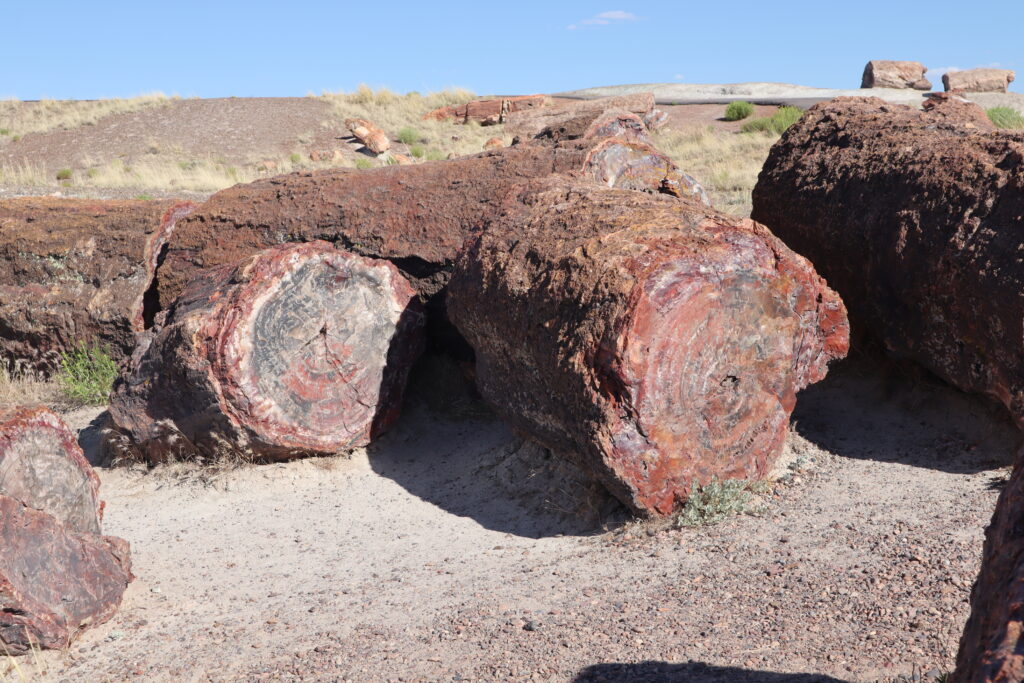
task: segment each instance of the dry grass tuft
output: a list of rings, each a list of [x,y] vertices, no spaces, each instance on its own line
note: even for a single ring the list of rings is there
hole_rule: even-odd
[[[750,214],[752,207],[752,191],[772,145],[779,139],[779,135],[759,132],[751,133],[731,133],[709,127],[678,130],[665,130],[654,134],[655,145],[675,162],[681,169],[695,177],[706,189],[715,207],[726,213],[746,217]]]
[[[0,100],[0,130],[5,130],[12,137],[58,129],[67,129],[95,124],[99,120],[109,115],[134,111],[147,107],[164,106],[177,97],[169,97],[162,93],[157,92],[124,99],[82,100],[43,100],[32,102],[24,102],[17,100]]]
[[[31,405],[42,404],[54,406],[60,403],[62,395],[59,384],[54,381],[28,375],[12,377],[6,370],[0,369],[0,406]]]

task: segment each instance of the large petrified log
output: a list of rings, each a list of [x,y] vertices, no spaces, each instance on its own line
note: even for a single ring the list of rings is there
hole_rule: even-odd
[[[881,340],[893,353],[916,361],[964,391],[986,394],[1005,404],[1018,422],[1024,425],[1024,268],[1020,255],[1024,249],[1024,133],[980,131],[977,111],[961,119],[944,115],[942,102],[924,112],[870,98],[843,98],[815,106],[774,145],[753,193],[753,218],[767,225],[794,249],[809,258],[849,305],[852,322]]]
[[[583,117],[595,117],[609,110],[624,110],[643,117],[651,113],[655,105],[655,99],[652,92],[634,94],[568,102],[560,105],[511,113],[506,118],[506,130],[525,139],[537,136],[545,129],[559,126],[566,122]]]
[[[972,69],[945,73],[942,77],[943,86],[946,91],[960,90],[968,92],[1007,92],[1010,83],[1015,80],[1015,72],[1011,70],[988,68]]]
[[[503,123],[509,115],[515,112],[538,109],[545,106],[547,99],[544,95],[519,96],[476,100],[460,106],[445,106],[427,113],[423,117],[424,119],[445,120],[451,119],[458,123],[464,124],[474,120],[484,125],[491,125]]]
[[[165,325],[138,349],[127,374],[112,393],[110,411],[114,421],[152,462],[198,455],[212,457],[233,451],[262,459],[278,459],[313,453],[333,453],[363,445],[382,431],[396,418],[408,372],[421,350],[423,317],[414,290],[393,264],[344,252],[323,241],[269,248],[232,265],[209,269],[196,277],[175,304]]]
[[[863,72],[861,88],[881,88],[931,90],[932,85],[925,76],[927,69],[922,63],[911,61],[873,60],[868,62]]]
[[[530,185],[506,205],[502,217],[462,254],[448,289],[448,313],[475,351],[477,384],[483,396],[518,429],[596,474],[617,497],[641,514],[668,514],[689,492],[692,484],[714,478],[763,477],[782,446],[797,390],[824,377],[828,361],[846,354],[848,333],[844,306],[809,264],[758,224],[725,216],[701,204],[644,194],[548,180]]]
[[[193,209],[195,205],[171,201],[123,201],[35,198],[0,200],[0,362],[10,371],[50,372],[57,366],[60,354],[80,344],[100,344],[119,359],[131,354],[137,332],[143,329],[151,312],[160,306],[150,286],[165,244],[177,221]]]
[[[640,116],[624,109],[612,109],[598,111],[588,111],[582,114],[553,123],[538,133],[533,139],[538,141],[556,143],[564,140],[583,139],[581,140],[612,138],[652,145],[647,126]]]
[[[489,224],[510,188],[525,180],[557,173],[574,173],[615,186],[687,196],[703,194],[699,186],[656,150],[636,143],[587,140],[554,145],[520,145],[444,162],[384,167],[362,171],[343,169],[296,173],[239,185],[214,194],[202,207],[178,225],[159,273],[158,288],[161,303],[174,300],[199,269],[235,262],[263,248],[287,242],[326,240],[355,253],[394,261],[425,299],[438,292],[446,282],[457,253],[466,239]]]
[[[84,456],[75,436],[57,415],[45,407],[0,408],[0,494],[11,497],[27,507],[49,514],[71,530],[77,532],[100,533],[102,505],[98,498],[99,480]]]
[[[84,628],[107,621],[116,612],[125,589],[132,579],[129,549],[126,541],[113,537],[78,532],[59,522],[54,516],[29,507],[11,496],[0,494],[0,637],[0,652],[22,655],[33,647],[64,649]]]
[[[391,143],[384,131],[370,121],[359,118],[349,118],[345,122],[350,131],[364,146],[375,154],[381,154],[390,148]]]
[[[1024,452],[1018,453],[1017,464],[1009,481],[999,497],[991,523],[987,528],[981,570],[971,592],[971,613],[961,638],[956,669],[949,680],[959,683],[1007,682],[1024,680],[1024,522]]]

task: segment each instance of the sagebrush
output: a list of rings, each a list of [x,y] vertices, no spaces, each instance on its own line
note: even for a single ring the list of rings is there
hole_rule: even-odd
[[[729,121],[738,121],[746,118],[750,116],[754,113],[754,106],[748,102],[744,101],[735,101],[727,105],[724,118]]]

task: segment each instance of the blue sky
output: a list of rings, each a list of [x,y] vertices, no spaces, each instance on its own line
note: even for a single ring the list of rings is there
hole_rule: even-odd
[[[615,0],[551,2],[504,1],[336,2],[309,0],[230,2],[183,0],[176,2],[0,1],[0,96],[24,99],[127,96],[155,90],[189,96],[298,96],[325,90],[351,90],[362,83],[404,91],[463,86],[480,93],[552,92],[599,85],[651,82],[730,83],[748,81],[782,81],[822,87],[857,87],[864,64],[870,59],[914,59],[936,69],[997,65],[1018,70],[1019,79],[1011,89],[1024,93],[1024,0],[973,3],[854,0],[730,2],[726,1],[674,2]]]

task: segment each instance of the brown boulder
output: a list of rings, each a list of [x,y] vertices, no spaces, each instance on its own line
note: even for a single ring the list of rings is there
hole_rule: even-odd
[[[35,198],[0,200],[0,362],[13,372],[51,372],[58,366],[60,354],[83,344],[100,344],[118,360],[129,356],[135,344],[135,335],[151,323],[153,314],[160,304],[151,286],[163,249],[177,222],[195,208],[190,202]]]
[[[849,338],[845,308],[807,261],[790,250],[761,225],[719,214],[705,205],[648,194],[574,184],[553,178],[529,184],[507,203],[500,218],[461,255],[448,290],[448,315],[475,351],[477,384],[483,397],[517,429],[597,476],[615,495],[639,514],[666,515],[687,497],[692,484],[718,478],[762,478],[782,449],[797,390],[824,377],[829,360],[845,355]]]
[[[868,62],[863,72],[861,88],[882,88],[928,90],[932,90],[932,84],[925,78],[926,68],[921,63],[911,61],[873,60]]]
[[[353,255],[324,242],[280,245],[254,254],[240,262],[200,272],[176,302],[165,325],[137,350],[129,369],[111,396],[110,414],[150,463],[200,456],[211,458],[232,452],[262,459],[280,459],[311,454],[330,454],[366,445],[396,419],[409,369],[421,351],[423,316],[411,285],[390,262]]]
[[[9,654],[24,654],[33,648],[64,649],[87,627],[105,622],[115,614],[128,583],[133,579],[128,544],[122,539],[75,531],[61,523],[53,516],[27,506],[9,495],[0,495],[0,645],[0,649]]]
[[[963,391],[985,394],[1003,403],[1020,424],[1024,424],[1024,296],[1024,267],[1019,257],[1024,250],[1024,134],[979,130],[980,110],[959,119],[945,115],[941,102],[926,112],[872,98],[841,98],[812,107],[772,149],[753,193],[753,218],[767,225],[796,251],[808,257],[846,301],[854,325],[880,339],[892,353],[916,361]]]
[[[28,507],[50,515],[72,531],[97,534],[101,532],[102,504],[98,498],[99,480],[84,456],[75,436],[59,416],[46,407],[0,408],[0,495],[8,496]]]
[[[655,108],[654,93],[647,92],[627,95],[577,101],[538,109],[513,113],[506,117],[506,130],[524,139],[536,137],[545,129],[558,126],[567,121],[587,116],[596,117],[610,110],[624,110],[642,117],[647,115]]]
[[[664,126],[668,122],[669,116],[665,111],[658,109],[654,109],[643,116],[643,122],[648,129],[648,130],[653,131],[657,130]]]
[[[648,145],[652,144],[647,127],[639,116],[626,110],[613,108],[600,111],[588,111],[580,115],[553,123],[537,134],[533,139],[538,142],[555,143],[567,140],[598,140],[606,138],[614,138],[629,142],[636,142]]]
[[[384,131],[372,123],[364,119],[356,118],[350,118],[345,121],[346,125],[354,137],[368,149],[375,154],[381,154],[389,149],[391,143]]]
[[[499,149],[505,147],[504,141],[500,138],[496,137],[492,137],[485,142],[483,146],[484,150]]]
[[[987,68],[980,68],[961,71],[947,72],[942,78],[945,91],[961,90],[967,92],[1007,92],[1009,84],[1015,80],[1015,72],[1011,70]]]

